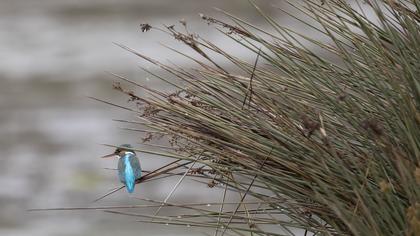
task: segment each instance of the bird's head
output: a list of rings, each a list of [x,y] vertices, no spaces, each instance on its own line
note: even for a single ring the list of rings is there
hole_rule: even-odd
[[[134,153],[133,148],[130,144],[120,144],[122,145],[118,146],[114,152],[108,155],[103,156],[102,158],[115,157],[119,158],[125,155],[126,152],[130,152]]]

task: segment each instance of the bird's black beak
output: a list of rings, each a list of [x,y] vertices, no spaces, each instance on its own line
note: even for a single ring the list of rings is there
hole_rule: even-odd
[[[115,153],[111,153],[113,154],[110,154],[100,157],[103,158],[115,157],[119,156]]]

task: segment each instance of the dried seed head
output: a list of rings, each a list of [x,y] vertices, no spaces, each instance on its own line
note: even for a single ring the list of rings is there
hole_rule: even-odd
[[[416,120],[416,121],[419,125],[420,123],[420,112],[417,111],[416,114],[416,118],[415,116]]]
[[[153,134],[151,133],[147,133],[145,137],[143,139],[142,137],[142,142],[145,143],[151,141],[153,138]]]
[[[201,13],[199,15],[201,19],[206,20],[209,25],[211,24],[215,24],[220,26],[229,30],[228,34],[233,34],[233,33],[241,35],[245,37],[251,37],[252,35],[248,32],[242,29],[237,26],[231,25],[224,22],[211,17],[205,15]]]
[[[211,188],[215,187],[216,183],[214,180],[212,180],[206,185],[209,185],[207,186]]]
[[[415,179],[417,184],[420,185],[420,168],[418,167],[416,167],[414,173]]]
[[[114,89],[121,91],[123,91],[122,87],[120,82],[114,82],[112,86],[113,86]]]
[[[362,122],[361,126],[366,130],[372,130],[376,135],[381,136],[383,133],[383,129],[379,122],[375,119],[373,118],[369,118],[371,119],[366,119],[363,121]]]
[[[320,123],[316,121],[314,121],[309,117],[306,115],[302,115],[302,124],[304,129],[308,131],[307,136],[310,137],[313,133],[314,131],[319,129],[320,127]]]
[[[150,30],[152,27],[152,26],[147,23],[143,23],[139,25],[141,26],[140,27],[142,32],[146,32]]]
[[[342,93],[344,94],[341,94],[336,98],[340,101],[344,101],[346,99],[347,95],[348,94]]]
[[[198,175],[203,175],[204,173],[203,167],[200,167],[196,168],[192,168],[190,171],[192,175],[195,175],[200,174]]]
[[[134,101],[140,100],[140,97],[136,96],[138,95],[135,95],[133,91],[126,91],[125,93],[130,96],[129,100],[128,100],[129,102]]]
[[[384,180],[383,180],[379,183],[380,191],[384,193],[391,191],[389,190],[391,190],[391,186],[390,183]]]
[[[418,232],[420,232],[420,203],[417,203],[416,201],[416,203],[407,208],[406,215],[408,221],[410,228],[409,226],[410,233],[406,235],[418,235],[413,233]]]
[[[185,19],[182,19],[178,21],[184,26],[185,28],[187,24],[187,23]]]

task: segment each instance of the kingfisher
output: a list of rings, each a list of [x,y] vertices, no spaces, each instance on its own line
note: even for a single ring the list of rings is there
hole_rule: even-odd
[[[140,179],[141,175],[141,167],[138,159],[130,144],[122,144],[116,149],[114,153],[102,157],[104,158],[111,157],[118,157],[118,176],[120,181],[125,185],[128,192],[131,193],[134,191],[135,183],[137,179]]]

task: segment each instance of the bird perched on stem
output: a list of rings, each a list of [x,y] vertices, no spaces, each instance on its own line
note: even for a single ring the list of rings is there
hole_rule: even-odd
[[[122,144],[116,149],[114,153],[101,157],[103,158],[114,157],[118,157],[118,172],[119,180],[124,183],[129,193],[132,193],[134,190],[135,183],[137,179],[140,179],[141,175],[141,167],[138,159],[130,144]]]

